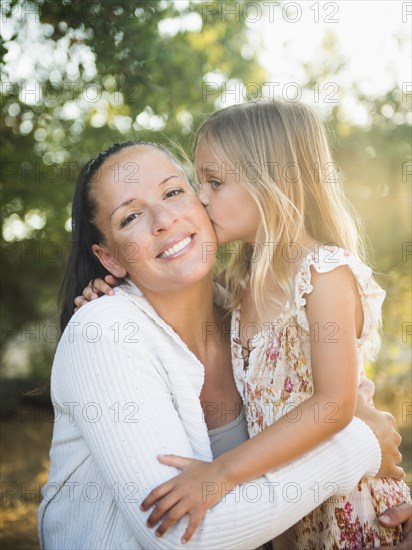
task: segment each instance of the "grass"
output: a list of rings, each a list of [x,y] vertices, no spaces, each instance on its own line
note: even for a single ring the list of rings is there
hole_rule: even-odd
[[[48,456],[53,427],[51,420],[50,413],[45,409],[23,406],[16,414],[1,421],[1,468],[2,494],[2,508],[0,520],[0,548],[7,550],[35,550],[39,549],[37,530],[37,508],[41,499],[40,488],[47,480],[49,461]]]

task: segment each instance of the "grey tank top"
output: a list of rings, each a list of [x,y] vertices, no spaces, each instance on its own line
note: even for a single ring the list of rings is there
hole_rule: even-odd
[[[249,438],[246,418],[244,406],[239,416],[233,421],[218,428],[209,430],[208,433],[210,440],[213,457],[215,459],[222,454],[241,444]]]

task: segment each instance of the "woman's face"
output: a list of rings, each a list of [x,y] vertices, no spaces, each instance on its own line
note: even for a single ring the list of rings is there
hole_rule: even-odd
[[[238,176],[234,171],[232,164],[219,152],[217,147],[213,147],[205,140],[201,140],[195,151],[195,167],[201,187],[198,193],[198,197],[206,209],[216,233],[219,244],[239,240],[251,243],[255,242],[257,231],[261,222],[261,218],[257,205],[248,191],[240,184]]]
[[[126,148],[106,160],[92,186],[93,197],[97,203],[96,224],[105,237],[106,243],[93,246],[93,251],[109,271],[119,278],[128,275],[143,291],[164,292],[197,282],[210,273],[214,258],[210,251],[216,251],[216,237],[205,210],[180,169],[161,151],[149,146],[140,145]]]

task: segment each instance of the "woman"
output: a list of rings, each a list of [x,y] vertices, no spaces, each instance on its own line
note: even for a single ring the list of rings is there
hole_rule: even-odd
[[[96,270],[95,257],[114,277],[128,277],[128,283],[116,289],[116,296],[102,298],[79,310],[67,325],[56,352],[51,384],[56,420],[51,451],[50,476],[39,511],[39,529],[42,548],[171,548],[179,545],[185,528],[176,526],[162,539],[144,525],[148,515],[139,510],[139,504],[151,489],[176,474],[176,470],[163,466],[155,459],[158,454],[177,454],[209,461],[213,457],[207,430],[219,430],[240,414],[241,401],[233,382],[228,341],[222,337],[222,312],[212,304],[212,255],[203,253],[206,246],[217,242],[206,213],[177,162],[166,152],[153,145],[129,143],[114,146],[88,163],[79,176],[73,208],[73,250],[65,281],[75,276],[74,266],[79,267],[79,277],[74,285],[67,284],[65,325],[70,304]],[[342,495],[354,486],[364,473],[400,477],[403,471],[394,465],[400,458],[393,444],[394,432],[374,409],[363,405],[362,414],[377,434],[381,449],[371,429],[357,418],[342,432],[301,459],[262,478],[236,488],[208,514],[188,548],[254,548],[284,531],[330,495],[331,483]],[[231,426],[232,446],[246,435],[238,432],[241,419]],[[214,491],[224,491],[224,487],[204,484],[205,498]],[[357,461],[351,464],[350,456],[355,450]],[[380,465],[380,451],[388,447]]]

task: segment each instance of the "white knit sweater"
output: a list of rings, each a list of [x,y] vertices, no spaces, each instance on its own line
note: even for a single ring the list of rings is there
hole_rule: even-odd
[[[199,397],[204,379],[204,367],[172,329],[161,319],[136,287],[129,284],[117,288],[115,296],[101,298],[81,308],[73,317],[58,346],[52,372],[52,398],[55,408],[55,423],[51,451],[49,480],[43,489],[43,499],[38,512],[40,541],[43,549],[131,549],[178,548],[186,525],[184,520],[160,539],[145,524],[149,513],[140,512],[139,504],[152,489],[178,472],[158,463],[157,454],[172,453],[210,461],[212,455]],[[272,473],[239,487],[208,512],[198,533],[183,547],[201,549],[221,549],[254,548],[280,534],[330,496],[332,488],[338,488],[339,494],[347,494],[364,474],[375,474],[380,466],[380,447],[372,431],[360,419],[354,419],[346,429],[302,458]],[[204,494],[220,489],[208,483]]]

